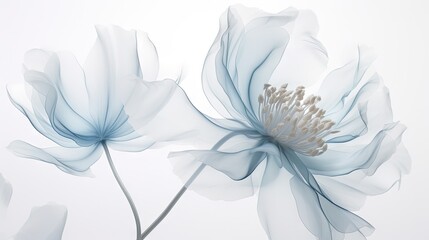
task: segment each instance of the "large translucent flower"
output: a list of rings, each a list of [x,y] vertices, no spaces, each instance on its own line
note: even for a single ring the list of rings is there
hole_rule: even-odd
[[[85,173],[93,163],[100,158],[104,144],[116,150],[135,151],[141,151],[155,143],[150,137],[137,133],[129,123],[129,115],[124,110],[125,106],[139,109],[139,118],[144,126],[144,121],[149,121],[169,98],[170,91],[175,85],[173,80],[155,81],[158,73],[158,59],[155,47],[145,33],[134,31],[127,31],[115,26],[97,26],[97,40],[82,68],[74,56],[68,53],[60,52],[56,53],[38,49],[32,50],[26,53],[24,61],[24,72],[25,84],[8,85],[8,92],[12,102],[29,120],[35,129],[60,146],[42,149],[21,141],[15,141],[8,147],[20,156],[40,160],[54,164],[62,170],[69,173],[80,175]],[[144,99],[136,102],[134,95],[145,95]],[[135,85],[139,85],[140,92],[135,92]]]
[[[187,163],[197,160],[223,173],[246,186],[260,186],[258,205],[258,211],[261,223],[270,239],[308,239],[307,235],[302,235],[297,228],[290,228],[300,219],[308,230],[319,239],[363,239],[373,231],[373,227],[366,221],[352,212],[359,209],[364,202],[366,196],[384,193],[399,182],[402,174],[408,172],[410,164],[409,155],[400,140],[405,127],[392,119],[389,92],[371,66],[373,59],[366,49],[359,48],[355,59],[326,75],[317,91],[314,83],[324,71],[327,63],[327,54],[324,47],[316,38],[318,27],[316,18],[312,12],[287,9],[277,14],[269,14],[256,9],[235,6],[230,8],[220,19],[220,30],[207,56],[203,71],[203,86],[210,103],[226,119],[214,121],[220,127],[215,130],[227,135],[210,149],[179,152],[171,156],[188,159]],[[237,195],[228,198],[235,198],[253,194],[253,189],[239,196],[232,188],[225,188],[226,192]],[[254,181],[261,169],[263,173],[261,182]],[[186,183],[191,183],[202,168]],[[221,195],[211,195],[217,198]]]
[[[53,240],[60,240],[62,236],[67,217],[67,209],[63,206],[57,204],[51,203],[38,207],[33,208],[28,219],[27,220],[17,233],[10,236],[4,227],[5,216],[12,196],[12,185],[6,181],[0,173],[0,222],[3,222],[0,227],[0,239],[3,240],[9,239],[20,240],[30,240],[34,239]]]

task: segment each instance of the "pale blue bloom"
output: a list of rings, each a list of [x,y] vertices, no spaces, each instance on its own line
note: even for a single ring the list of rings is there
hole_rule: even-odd
[[[213,168],[207,169],[195,181],[210,186],[205,194],[216,185],[209,182],[220,176],[212,173],[214,168],[240,183],[242,191],[238,188],[223,187],[229,199],[252,195],[254,187],[259,187],[258,214],[269,239],[308,239],[307,235],[302,235],[293,223],[301,220],[309,232],[319,239],[364,239],[373,232],[373,227],[366,221],[352,212],[359,209],[363,204],[366,196],[384,193],[401,180],[401,175],[409,171],[410,161],[408,154],[400,140],[405,127],[392,119],[389,92],[378,75],[371,66],[373,59],[365,48],[359,47],[356,59],[328,73],[313,96],[307,93],[322,74],[327,64],[327,51],[316,38],[318,30],[317,20],[312,12],[287,9],[277,14],[272,14],[240,6],[230,7],[220,20],[220,30],[207,56],[202,74],[204,91],[212,105],[225,119],[212,121],[217,124],[210,129],[205,126],[201,130],[226,136],[211,149],[182,151],[171,155],[185,161],[188,168],[192,162],[202,162]],[[216,193],[210,197],[219,198],[225,197]],[[262,172],[262,179],[256,178]]]
[[[125,106],[139,110],[139,119],[143,125],[152,118],[161,107],[163,103],[169,99],[170,90],[176,86],[173,80],[155,81],[158,73],[158,57],[155,47],[145,33],[134,31],[127,31],[115,26],[97,26],[97,39],[83,67],[72,54],[61,52],[55,53],[39,49],[31,50],[26,53],[24,61],[24,72],[25,84],[8,85],[8,92],[12,102],[29,120],[35,129],[60,146],[42,149],[21,141],[15,141],[10,144],[9,148],[20,156],[39,160],[54,164],[63,171],[73,174],[80,175],[85,174],[89,167],[100,158],[103,149],[101,145],[104,141],[107,146],[117,150],[132,151],[141,151],[151,146],[155,142],[150,137],[139,134],[128,122],[129,116],[124,110]],[[140,86],[140,92],[135,91],[136,84]],[[134,96],[146,96],[143,100]]]
[[[4,228],[0,227],[0,239],[3,240],[9,239],[20,240],[32,240],[36,239],[51,240],[60,240],[62,236],[67,217],[67,210],[64,206],[52,203],[50,203],[43,206],[33,208],[28,219],[27,220],[17,233],[10,236],[9,233],[6,233]],[[6,212],[12,196],[12,185],[6,181],[0,173],[0,222],[5,220],[6,216]]]

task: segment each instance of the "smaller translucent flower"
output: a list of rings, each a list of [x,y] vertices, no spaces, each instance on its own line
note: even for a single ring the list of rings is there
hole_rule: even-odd
[[[11,101],[29,120],[35,129],[58,145],[57,147],[39,148],[22,141],[14,141],[8,147],[19,156],[39,160],[53,164],[67,173],[78,175],[88,174],[90,166],[98,160],[104,150],[112,171],[132,210],[136,225],[136,239],[141,239],[141,226],[137,210],[114,165],[108,148],[123,151],[143,151],[155,143],[152,137],[142,133],[145,127],[170,99],[171,92],[176,88],[176,83],[171,80],[155,81],[158,73],[158,57],[155,47],[145,33],[134,31],[127,31],[115,26],[96,26],[97,40],[82,68],[73,55],[61,52],[56,53],[38,49],[27,52],[24,62],[24,84],[10,85],[8,91]],[[139,120],[139,128],[132,127],[130,118]]]
[[[61,240],[67,217],[67,209],[63,206],[54,203],[50,203],[43,206],[33,208],[28,219],[27,220],[17,233],[12,236],[6,235],[4,228],[0,227],[0,239],[3,240],[9,239],[20,240],[32,240],[36,239],[51,240]],[[0,173],[0,222],[5,221],[7,208],[12,196],[12,185],[6,181]]]
[[[150,137],[138,134],[128,121],[129,115],[124,111],[124,107],[139,108],[139,118],[142,122],[149,121],[169,98],[170,89],[175,86],[174,82],[169,80],[152,82],[156,79],[158,72],[158,59],[155,47],[145,33],[133,31],[127,31],[115,26],[97,26],[97,40],[82,68],[74,56],[68,53],[60,52],[56,53],[38,49],[31,50],[26,53],[24,63],[24,72],[25,84],[8,85],[8,93],[12,102],[29,120],[35,129],[58,145],[59,147],[39,148],[22,141],[15,141],[10,144],[9,148],[20,156],[39,160],[54,164],[62,170],[69,173],[79,175],[84,174],[100,157],[103,149],[102,142],[114,149],[126,151],[142,151],[154,143]],[[132,95],[144,95],[145,99],[141,102],[135,102]],[[135,85],[139,85],[139,93],[135,92]]]

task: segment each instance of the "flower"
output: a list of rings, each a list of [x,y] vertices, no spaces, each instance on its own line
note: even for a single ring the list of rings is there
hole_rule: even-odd
[[[199,161],[225,174],[235,181],[249,183],[250,188],[260,185],[258,204],[259,217],[269,239],[309,239],[308,232],[300,233],[298,228],[292,227],[294,222],[301,220],[310,233],[322,240],[352,238],[363,239],[373,232],[373,227],[365,220],[352,212],[359,209],[363,204],[366,196],[384,193],[400,181],[401,175],[409,171],[410,163],[409,156],[400,139],[406,127],[392,119],[389,92],[372,66],[373,58],[366,48],[359,47],[357,58],[327,74],[321,83],[318,91],[308,94],[310,88],[315,90],[315,82],[325,70],[328,58],[325,48],[316,38],[318,30],[317,19],[311,11],[290,8],[275,14],[266,13],[257,9],[235,6],[229,8],[220,20],[220,30],[207,56],[202,73],[204,91],[212,105],[225,119],[213,120],[217,126],[212,129],[225,132],[225,136],[210,150],[191,150],[174,153],[170,156],[192,161]],[[254,194],[248,187],[243,193],[229,198],[235,198]],[[261,183],[255,181],[262,170]]]
[[[42,149],[21,141],[14,141],[8,147],[21,157],[32,158],[54,164],[63,171],[77,175],[83,175],[101,156],[103,143],[116,150],[133,151],[142,151],[155,143],[149,136],[144,136],[136,132],[127,119],[131,117],[124,111],[125,107],[132,109],[139,108],[139,119],[143,123],[150,120],[167,100],[171,90],[176,84],[172,80],[155,81],[158,73],[158,56],[154,45],[145,33],[133,31],[127,31],[115,26],[96,26],[97,40],[82,68],[72,54],[61,52],[56,53],[38,49],[31,50],[26,53],[24,63],[24,72],[25,84],[8,85],[8,91],[11,102],[26,116],[37,131],[60,146]],[[145,95],[144,101],[137,103],[134,96]],[[135,85],[139,85],[140,93],[135,91]]]
[[[17,233],[13,237],[13,239],[18,240],[39,239],[56,240],[60,240],[62,236],[67,217],[67,209],[63,206],[54,203],[50,203],[43,206],[33,208],[28,219]],[[5,218],[7,208],[11,199],[12,193],[12,185],[6,181],[0,173],[0,221]],[[0,239],[5,240],[11,238],[4,235],[4,229],[0,229]]]

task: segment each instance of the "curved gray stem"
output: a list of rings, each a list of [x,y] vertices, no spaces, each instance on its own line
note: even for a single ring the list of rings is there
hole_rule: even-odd
[[[153,230],[158,226],[169,213],[189,187],[193,182],[196,179],[206,166],[206,164],[202,163],[196,170],[179,191],[164,210],[158,217],[142,234],[142,240],[146,238],[151,232]],[[225,136],[214,145],[211,150],[216,150],[220,147],[228,140],[234,136],[235,136],[242,133],[237,131],[236,132],[232,132],[228,134]]]
[[[138,240],[142,240],[141,233],[141,225],[139,216],[135,205],[128,191],[124,185],[114,165],[109,151],[107,146],[105,142],[103,140],[102,144],[111,169],[114,176],[116,180],[127,200],[130,206],[133,213],[136,225],[136,229],[137,235],[136,239]]]
[[[152,224],[144,231],[142,235],[142,239],[146,239],[144,238],[149,235],[151,231],[155,229],[160,222],[165,218],[175,205],[182,196],[186,191],[188,186],[193,182],[198,175],[199,175],[206,165],[206,164],[202,163],[199,167],[187,181],[185,184],[175,196],[164,210]]]

